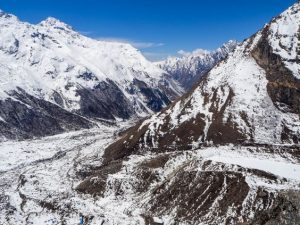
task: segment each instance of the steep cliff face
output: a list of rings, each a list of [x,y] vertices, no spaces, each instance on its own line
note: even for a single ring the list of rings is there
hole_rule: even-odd
[[[30,122],[31,115],[35,114],[38,110],[34,109],[35,105],[23,104],[23,94],[47,103],[49,108],[64,112],[67,120],[68,114],[78,118],[83,117],[89,120],[102,119],[107,120],[126,119],[138,116],[144,116],[150,113],[159,111],[180,94],[182,90],[176,82],[168,78],[164,71],[145,59],[139,51],[128,44],[112,42],[98,41],[83,36],[76,32],[68,25],[53,18],[49,18],[36,25],[19,21],[15,16],[0,11],[0,35],[1,39],[0,48],[0,98],[2,102],[10,101],[19,108],[26,107],[28,112],[22,113],[24,120],[4,120],[9,117],[6,109],[2,110],[1,121],[6,123],[4,127],[12,127],[7,132],[3,131],[2,134],[14,132],[20,133],[16,136],[33,136],[35,131],[22,128],[28,125],[26,121]],[[51,133],[74,127],[80,127],[81,123],[76,124],[76,119],[73,126],[66,126],[70,121],[52,118],[55,123],[66,124],[59,129],[53,128]],[[34,127],[42,134],[47,135],[43,128]],[[90,122],[85,121],[85,127],[90,126]],[[41,121],[45,113],[39,115]],[[5,135],[6,139],[15,135]],[[51,123],[47,123],[51,127]]]
[[[76,130],[92,128],[94,124],[88,120],[76,114],[71,113],[52,103],[29,95],[22,90],[18,90],[18,92],[13,93],[12,97],[4,100],[0,100],[0,139],[4,137],[8,139],[18,139],[40,137],[47,135],[52,135],[63,132],[66,130]]]
[[[200,79],[204,75],[208,72],[219,62],[225,59],[236,47],[238,43],[232,40],[222,45],[219,49],[213,51],[209,51],[201,49],[198,49],[192,52],[181,52],[181,57],[170,57],[163,61],[157,63],[158,66],[169,73],[170,75],[184,87],[185,91],[189,91]]]

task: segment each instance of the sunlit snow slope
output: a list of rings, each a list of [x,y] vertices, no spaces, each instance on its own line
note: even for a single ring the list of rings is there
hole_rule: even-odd
[[[296,4],[274,19],[255,35],[241,43],[231,55],[224,61],[220,63],[205,76],[194,90],[173,104],[166,110],[153,116],[142,123],[138,129],[128,135],[127,139],[123,140],[120,149],[124,148],[133,151],[134,149],[153,148],[161,150],[172,149],[185,149],[196,148],[206,143],[222,144],[227,143],[291,144],[298,144],[300,140],[300,85],[299,72],[300,66],[296,48],[299,44],[300,6]]]
[[[37,136],[58,133],[64,130],[86,128],[91,126],[89,119],[97,119],[114,120],[118,118],[125,119],[135,116],[144,116],[160,110],[171,102],[169,101],[180,94],[181,89],[175,82],[168,78],[165,72],[145,59],[140,52],[129,44],[94,40],[81,35],[75,31],[69,26],[53,18],[49,18],[36,25],[19,21],[15,16],[0,11],[0,18],[0,121],[1,125],[0,135],[9,138]],[[42,124],[39,128],[36,124]],[[47,128],[48,132],[42,132]]]

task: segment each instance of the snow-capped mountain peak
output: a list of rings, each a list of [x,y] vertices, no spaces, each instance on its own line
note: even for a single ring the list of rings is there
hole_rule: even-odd
[[[53,17],[49,17],[45,20],[40,22],[39,25],[44,27],[51,28],[49,27],[62,30],[73,30],[73,28],[65,23]]]
[[[294,61],[300,59],[299,53],[300,45],[300,3],[296,3],[287,10],[281,14],[277,17],[273,19],[269,25],[269,37],[270,43],[275,53],[281,56],[287,68],[291,70],[296,78],[300,79],[300,64]]]
[[[236,41],[230,40],[219,48],[215,50],[211,51],[206,50],[202,49],[197,49],[191,52],[179,51],[180,57],[170,57],[163,61],[157,63],[158,66],[163,69],[167,72],[184,87],[187,92],[204,74],[205,74],[211,69],[219,62],[227,57],[229,53],[233,51],[238,44]]]
[[[210,54],[211,52],[211,51],[203,49],[197,49],[191,52],[187,52],[183,50],[178,51],[178,55],[179,53],[180,55],[179,57],[176,57],[177,59],[181,57],[180,56],[189,57],[191,56],[193,57],[198,56],[202,57],[201,56]],[[172,60],[173,57],[168,57],[167,61],[168,60]]]
[[[19,22],[19,20],[15,15],[7,13],[4,11],[0,9],[0,21],[7,22],[11,21],[12,22]]]
[[[221,54],[226,54],[232,51],[238,44],[238,42],[234,40],[229,40],[229,41],[225,43],[220,47],[215,50],[197,49],[193,50],[192,52],[188,52],[181,50],[178,53],[183,56],[188,58],[191,57],[205,57],[206,55]],[[180,57],[174,57],[177,59],[182,58]],[[172,60],[172,57],[169,57],[170,60]]]
[[[234,40],[229,40],[229,41],[225,43],[219,48],[217,49],[220,50],[223,48],[230,50],[230,49],[234,49],[239,43],[238,41]]]
[[[6,14],[0,18],[0,67],[1,71],[0,78],[0,101],[4,102],[18,93],[20,102],[24,101],[24,94],[56,105],[69,112],[79,114],[85,117],[106,119],[113,120],[117,118],[129,118],[133,116],[144,116],[154,111],[158,111],[169,103],[171,98],[179,95],[181,89],[176,83],[165,79],[165,72],[148,60],[136,49],[129,44],[94,40],[84,36],[72,30],[70,26],[54,18],[50,17],[36,25],[20,21],[13,15]],[[9,115],[3,112],[2,119],[7,121]]]

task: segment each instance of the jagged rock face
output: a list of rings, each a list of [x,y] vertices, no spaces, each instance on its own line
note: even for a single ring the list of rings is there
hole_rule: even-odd
[[[109,120],[114,120],[115,116],[121,118],[127,119],[134,114],[134,110],[131,105],[129,101],[124,94],[113,81],[108,80],[107,82],[100,82],[96,87],[83,89],[78,90],[78,94],[80,97],[80,108],[78,111],[79,114],[92,118],[101,118]]]
[[[262,36],[255,49],[253,50],[252,55],[256,60],[259,65],[266,71],[266,77],[268,81],[267,88],[269,94],[273,102],[279,110],[281,110],[284,112],[289,112],[293,113],[298,114],[300,113],[299,102],[300,104],[300,81],[299,77],[295,76],[291,70],[285,66],[285,61],[287,60],[276,54],[277,49],[274,50],[270,43],[268,41],[268,36],[270,36],[271,31],[270,31],[272,24],[266,27],[262,32]],[[299,64],[299,58],[297,57],[293,59],[288,59],[290,63],[295,64]],[[300,43],[300,39],[294,39],[296,43]],[[284,50],[285,48],[283,45],[282,47]]]
[[[21,90],[18,92],[12,93],[11,97],[4,100],[0,100],[0,137],[8,139],[20,139],[38,137],[60,133],[66,130],[75,130],[91,128],[94,125],[90,121],[78,115],[69,112],[50,102],[32,96]]]
[[[162,151],[192,149],[207,143],[222,144],[253,143],[270,144],[279,143],[298,144],[300,140],[299,96],[299,71],[300,65],[298,59],[297,52],[300,9],[297,4],[270,22],[264,29],[242,43],[227,59],[220,63],[205,76],[201,80],[198,86],[162,112],[144,121],[135,131],[131,131],[121,139],[119,143],[115,143],[111,146],[115,152],[122,151],[132,152],[147,149]]]
[[[217,63],[223,60],[234,50],[237,45],[237,41],[230,41],[222,45],[221,47],[214,51],[210,51],[198,49],[190,53],[183,52],[181,57],[173,57],[169,58],[164,61],[156,63],[158,66],[169,73],[170,75],[184,87],[185,91],[191,90],[194,85],[199,81],[201,77],[211,70]]]
[[[155,224],[180,225],[187,224],[232,225],[241,224],[245,225],[290,224],[296,224],[300,217],[299,192],[299,179],[293,180],[297,177],[297,171],[289,173],[288,164],[282,165],[282,161],[290,162],[292,167],[297,170],[300,160],[298,147],[266,146],[250,146],[246,147],[220,146],[190,151],[179,151],[163,153],[132,154],[128,157],[109,162],[105,161],[111,156],[106,152],[102,166],[80,171],[79,175],[85,179],[77,188],[78,192],[95,196],[99,202],[109,196],[115,196],[116,200],[120,204],[133,201],[126,212],[131,220],[131,224],[135,221],[133,215],[143,217],[146,224]]]
[[[69,26],[53,18],[49,18],[37,25],[30,24],[19,21],[15,16],[2,12],[0,16],[0,35],[1,39],[0,48],[0,98],[3,102],[7,99],[14,100],[13,94],[22,89],[22,93],[49,103],[49,107],[56,105],[62,109],[54,108],[57,110],[70,112],[74,117],[78,114],[91,120],[97,119],[114,120],[118,118],[127,119],[134,117],[147,115],[160,110],[166,106],[182,92],[181,87],[154,64],[146,60],[137,49],[128,44],[99,41],[85,37],[76,32]],[[62,131],[65,129],[56,129],[54,123],[52,131]],[[21,120],[18,127],[26,126]],[[28,108],[36,106],[25,103]],[[7,120],[5,126],[11,126]],[[3,120],[10,115],[3,115]],[[39,130],[44,131],[43,126]]]

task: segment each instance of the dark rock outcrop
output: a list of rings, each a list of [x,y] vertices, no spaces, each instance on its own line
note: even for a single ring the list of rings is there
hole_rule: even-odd
[[[80,97],[80,108],[77,112],[82,115],[89,118],[98,118],[102,119],[113,120],[117,117],[127,119],[134,114],[134,110],[133,110],[132,106],[124,94],[113,81],[107,79],[107,82],[100,82],[94,89],[80,88],[77,92]]]
[[[38,137],[57,134],[67,131],[91,128],[94,124],[81,116],[67,111],[57,105],[38,98],[34,97],[19,89],[18,92],[11,93],[11,97],[0,101],[0,117],[4,120],[0,122],[0,136],[1,136],[7,139],[20,139]]]
[[[284,64],[284,60],[278,55],[274,51],[270,45],[268,41],[269,28],[267,25],[262,32],[262,36],[256,47],[252,52],[252,56],[256,59],[257,63],[266,71],[266,77],[269,81],[267,86],[268,92],[275,106],[280,110],[287,112],[295,113],[300,115],[300,80],[296,78],[288,68]]]

